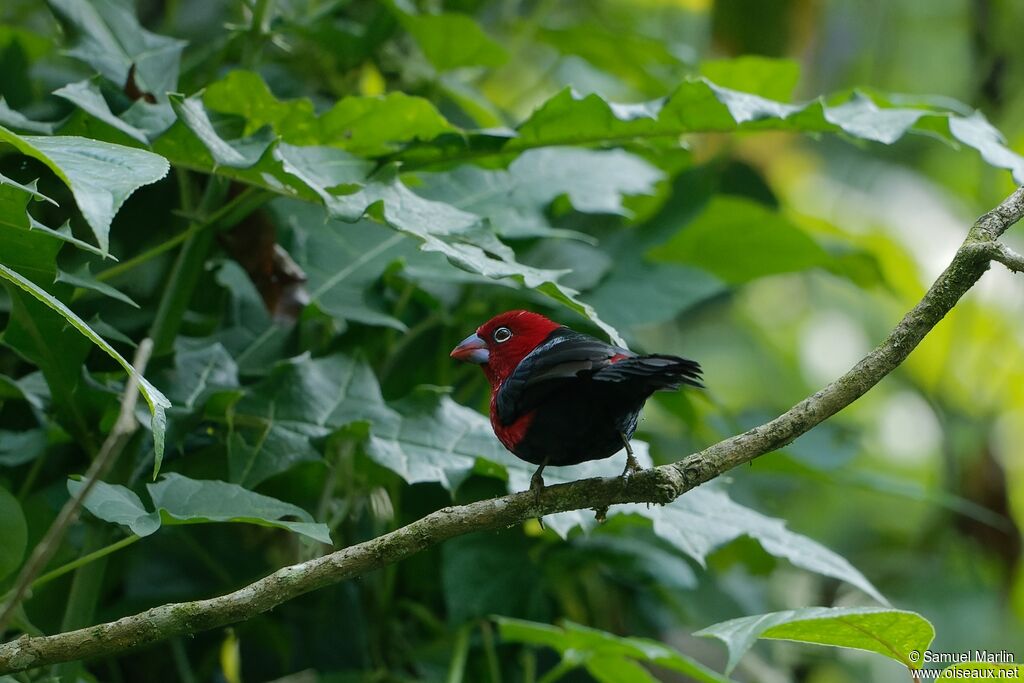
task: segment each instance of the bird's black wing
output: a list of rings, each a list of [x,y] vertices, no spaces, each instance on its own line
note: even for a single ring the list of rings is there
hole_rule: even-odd
[[[611,358],[636,355],[624,349],[610,345],[593,337],[560,326],[519,363],[515,370],[503,383],[495,399],[498,420],[507,426],[520,416],[536,408],[551,392],[563,387],[568,383],[592,376],[598,371],[609,366]]]
[[[596,381],[624,383],[632,383],[646,390],[676,389],[683,384],[703,388],[700,365],[695,361],[669,355],[656,354],[640,356],[636,355],[622,359],[601,368],[593,374],[592,379]]]

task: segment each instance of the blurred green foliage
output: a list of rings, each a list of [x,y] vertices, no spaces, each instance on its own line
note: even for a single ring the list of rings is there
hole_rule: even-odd
[[[151,416],[87,506],[4,638],[88,626],[160,604],[218,595],[291,563],[379,535],[445,505],[526,488],[532,469],[500,448],[484,416],[489,389],[476,368],[452,365],[447,351],[493,313],[522,306],[641,349],[680,353],[702,362],[709,389],[654,397],[635,445],[645,462],[669,462],[774,415],[846,370],[915,303],[978,216],[1024,180],[1024,5],[1010,0],[785,1],[265,0],[8,0],[0,10],[0,358],[0,594],[8,588],[111,428],[135,342],[151,335],[158,350],[146,373]],[[243,624],[98,660],[29,673],[28,679],[381,681],[726,680],[837,682],[906,679],[911,649],[1012,651],[1024,641],[1024,591],[1020,527],[1024,505],[1024,282],[995,267],[894,374],[852,407],[791,445],[665,507],[620,506],[600,526],[586,510],[496,533],[461,537],[376,573],[318,591]],[[549,483],[618,472],[622,464],[608,461],[550,472]],[[782,639],[849,648],[822,651]]]

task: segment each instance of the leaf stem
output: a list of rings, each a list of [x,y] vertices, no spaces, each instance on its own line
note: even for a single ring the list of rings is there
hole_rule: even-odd
[[[142,537],[133,534],[90,553],[83,555],[76,559],[40,576],[32,582],[31,587],[33,591],[76,569],[131,545],[140,540]]]
[[[496,650],[493,627],[488,619],[481,619],[480,626],[485,655],[487,662],[491,683],[502,683],[502,678]]]
[[[268,36],[274,9],[274,0],[256,0],[246,40],[242,62],[247,68],[254,68]]]
[[[461,625],[457,631],[449,670],[447,679],[447,683],[460,683],[464,680],[466,663],[468,658],[470,639],[472,625],[471,621]]]
[[[272,198],[273,194],[256,186],[248,187],[204,220],[195,223],[186,229],[136,256],[98,273],[95,278],[100,281],[107,281],[135,268],[170,250],[189,239],[192,235],[215,226],[225,229],[231,227]],[[78,290],[72,300],[78,299],[80,295]]]
[[[179,679],[184,683],[196,683],[196,677],[189,660],[187,652],[182,638],[177,637],[170,640],[170,645],[175,666]]]
[[[545,674],[537,683],[553,683],[563,677],[568,673],[578,667],[578,663],[574,661],[570,661],[563,659],[559,664],[554,667]]]
[[[45,462],[47,452],[45,449],[33,462],[18,492],[17,497],[19,502],[23,502],[25,498],[30,492]]]

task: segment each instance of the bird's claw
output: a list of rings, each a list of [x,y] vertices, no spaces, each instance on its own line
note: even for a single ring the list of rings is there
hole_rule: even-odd
[[[628,480],[633,475],[643,470],[634,455],[630,451],[627,455],[626,465],[622,473],[621,478]]]
[[[545,485],[543,478],[539,470],[531,477],[530,490],[534,494],[535,498],[539,500],[544,489]]]

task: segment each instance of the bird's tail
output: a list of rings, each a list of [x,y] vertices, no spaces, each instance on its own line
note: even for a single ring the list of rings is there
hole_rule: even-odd
[[[642,380],[654,390],[676,390],[682,385],[686,385],[703,388],[700,364],[695,361],[671,355],[653,354],[624,358],[600,370],[595,379],[614,382]]]

